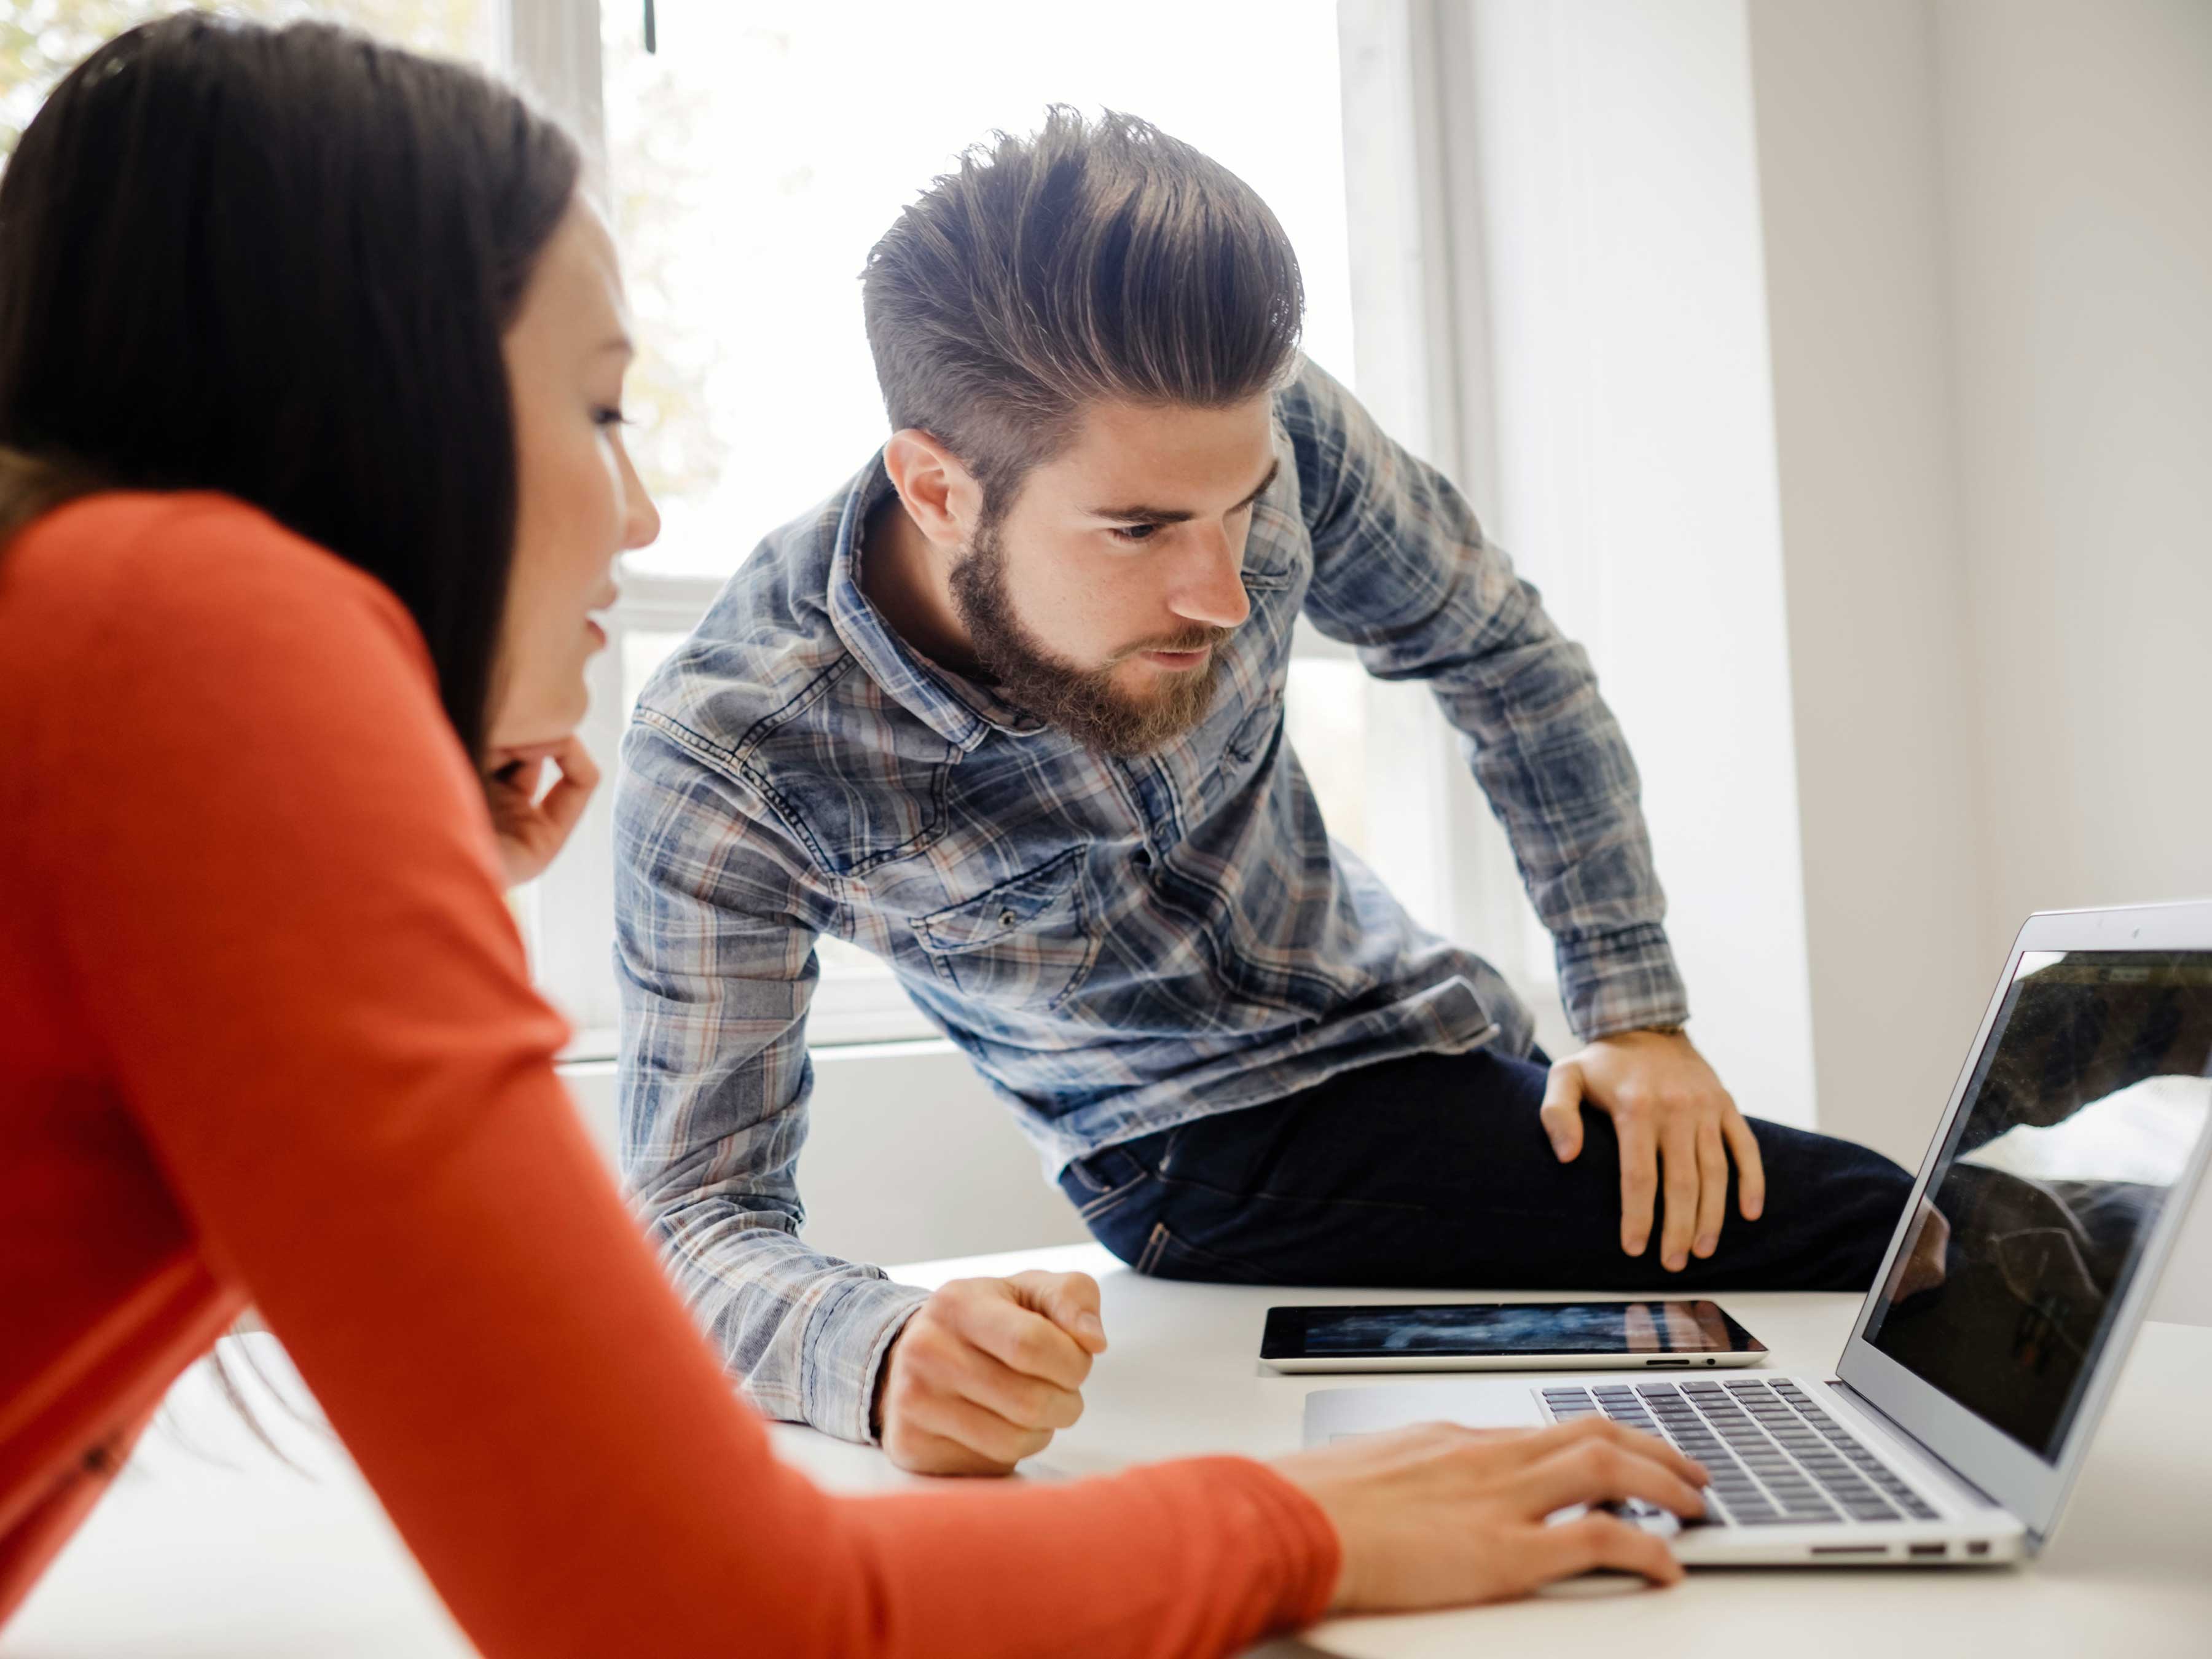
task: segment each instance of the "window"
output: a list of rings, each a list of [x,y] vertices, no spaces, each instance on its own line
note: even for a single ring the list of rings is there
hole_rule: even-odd
[[[643,50],[641,5],[602,6],[598,41],[608,185],[642,349],[629,394],[641,423],[633,450],[664,516],[660,541],[627,560],[614,646],[603,659],[587,741],[602,757],[613,754],[641,685],[763,536],[837,490],[873,455],[885,430],[862,327],[859,276],[868,249],[904,204],[993,129],[1031,129],[1049,102],[1127,110],[1198,145],[1246,179],[1269,203],[1297,246],[1309,295],[1307,350],[1355,386],[1362,383],[1355,331],[1338,7],[1329,0],[1289,0],[1265,10],[1130,0],[1102,30],[1094,13],[1002,0],[968,0],[929,31],[914,31],[886,0],[824,8],[808,0],[658,0],[656,53]],[[1452,926],[1446,769],[1460,766],[1425,688],[1373,682],[1347,653],[1306,630],[1291,668],[1289,729],[1336,837],[1367,859],[1431,926]],[[583,1030],[585,1049],[609,1050],[618,1006],[611,966],[610,802],[600,800],[576,848],[524,902],[542,981]],[[827,939],[809,1035],[817,1044],[921,1035],[928,1030],[878,960]],[[1388,345],[1410,333],[1403,325],[1372,332]]]
[[[659,52],[644,52],[638,8],[604,7],[602,42],[610,179],[645,356],[635,371],[646,429],[638,454],[664,514],[661,540],[630,560],[626,587],[648,578],[654,611],[698,611],[761,536],[828,495],[867,462],[885,435],[884,414],[862,328],[859,274],[872,243],[960,149],[994,131],[1033,128],[1048,102],[1128,110],[1195,143],[1243,175],[1269,202],[1297,245],[1310,292],[1309,349],[1349,374],[1352,344],[1334,3],[1292,0],[1256,30],[1250,12],[1148,0],[1119,9],[1110,30],[1080,9],[973,0],[927,30],[913,30],[884,0],[825,9],[807,0],[765,0],[738,9],[705,0],[664,0],[656,7]],[[817,947],[823,978],[809,1029],[817,1042],[916,1034],[927,1030],[878,960],[832,938]],[[623,628],[621,712],[684,630]],[[1301,663],[1294,697],[1303,710],[1311,699]],[[872,34],[898,45],[896,52],[858,49]]]

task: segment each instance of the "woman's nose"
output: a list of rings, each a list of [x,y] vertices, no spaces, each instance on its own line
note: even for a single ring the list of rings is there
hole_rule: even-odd
[[[622,460],[625,510],[623,547],[626,550],[635,550],[651,544],[658,537],[662,525],[658,509],[625,451]]]

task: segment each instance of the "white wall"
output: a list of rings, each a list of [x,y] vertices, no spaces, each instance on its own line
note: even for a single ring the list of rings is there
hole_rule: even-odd
[[[1950,394],[1950,343],[1931,17],[1924,0],[1757,0],[1748,8],[1784,559],[1820,1124],[1914,1164],[1954,1078],[2002,956],[1989,921],[1984,791]]]
[[[2201,0],[1947,0],[1935,9],[1959,446],[1985,746],[1992,898],[2002,926],[2029,909],[2212,894],[2212,7]]]
[[[2205,738],[2212,683],[2212,6],[2197,0],[1943,0],[1934,8],[1934,53],[1946,214],[1954,408],[1981,731],[1993,945],[2029,909],[2212,894],[2212,747]],[[2201,1204],[2154,1315],[2212,1323],[2212,1203]]]
[[[816,1248],[848,1259],[886,1264],[1085,1241],[1090,1237],[1006,1110],[949,1042],[933,1041],[816,1049],[816,1087],[798,1177],[808,1218],[801,1236]],[[562,1068],[587,1127],[612,1166],[616,1162],[615,1066],[601,1060]]]
[[[2201,733],[2212,665],[2212,8],[2197,0],[1750,0],[1752,40],[1822,1126],[1914,1158],[2014,930],[2029,910],[2212,892],[2212,786]],[[2199,1205],[2154,1313],[2212,1323],[2212,1205]]]

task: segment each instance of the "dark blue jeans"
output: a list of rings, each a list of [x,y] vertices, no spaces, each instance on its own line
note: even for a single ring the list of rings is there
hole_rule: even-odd
[[[1557,1161],[1538,1117],[1547,1072],[1544,1064],[1481,1051],[1419,1055],[1365,1066],[1280,1101],[1207,1118],[1098,1152],[1066,1168],[1059,1180],[1095,1237],[1139,1271],[1164,1278],[1261,1284],[1652,1291],[1732,1289],[1860,1290],[1870,1284],[1912,1181],[1891,1160],[1852,1143],[1753,1119],[1768,1188],[1762,1218],[1747,1223],[1738,1212],[1733,1167],[1726,1218],[1716,1255],[1669,1274],[1659,1265],[1660,1212],[1644,1255],[1629,1258],[1620,1247],[1619,1146],[1606,1114],[1585,1107],[1583,1150],[1571,1164]]]

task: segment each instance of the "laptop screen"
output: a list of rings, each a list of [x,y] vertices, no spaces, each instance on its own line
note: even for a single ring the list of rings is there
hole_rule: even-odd
[[[1865,1329],[1865,1340],[2047,1462],[2055,1462],[2169,1190],[2183,1179],[2212,1108],[2212,951],[2023,952],[1921,1202]]]

